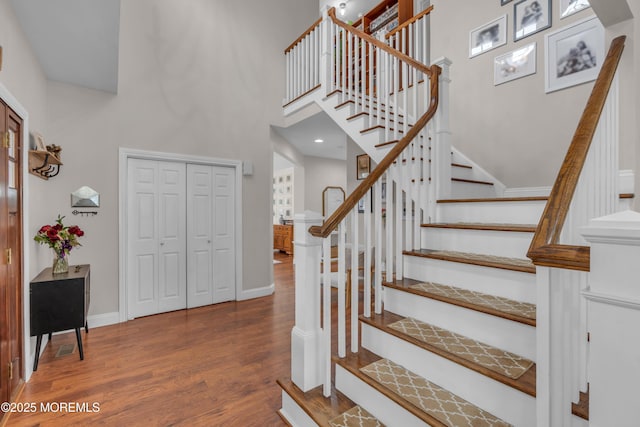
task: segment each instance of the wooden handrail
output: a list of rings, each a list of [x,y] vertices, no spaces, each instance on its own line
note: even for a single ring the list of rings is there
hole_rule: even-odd
[[[336,18],[335,12],[335,8],[331,8],[328,13],[334,23],[342,28],[386,52],[394,56],[400,60],[417,69],[421,72],[430,76],[432,72],[432,67],[429,67],[410,57],[392,48],[386,44],[376,39],[370,35],[349,25],[348,25]]]
[[[433,117],[437,109],[439,99],[438,82],[441,71],[441,67],[432,64],[430,72],[430,104],[428,109],[408,132],[389,152],[374,169],[348,197],[336,211],[326,220],[322,226],[312,226],[309,230],[310,234],[316,237],[326,238],[331,234],[355,206],[358,202],[393,163],[396,159]]]
[[[431,5],[421,12],[406,21],[391,31],[386,34],[385,36],[386,40],[398,32],[412,24],[426,15],[430,14],[434,7],[435,6]]]
[[[559,240],[580,175],[582,170],[614,77],[624,48],[625,36],[619,36],[612,41],[610,48],[597,78],[555,182],[528,251],[527,255],[535,265],[585,271],[590,271],[590,248],[586,246],[570,245],[560,245]]]
[[[291,50],[302,40],[316,28],[322,21],[322,17],[321,17],[315,22],[304,32],[290,45],[285,49],[284,53],[286,54]]]

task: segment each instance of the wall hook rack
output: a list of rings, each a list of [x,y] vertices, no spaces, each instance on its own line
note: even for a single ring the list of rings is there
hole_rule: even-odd
[[[46,180],[57,175],[60,171],[62,163],[56,155],[48,151],[40,150],[29,150],[29,172],[36,176]]]
[[[98,212],[96,211],[81,211],[76,210],[72,211],[73,216],[74,215],[89,216],[94,216],[98,214]]]

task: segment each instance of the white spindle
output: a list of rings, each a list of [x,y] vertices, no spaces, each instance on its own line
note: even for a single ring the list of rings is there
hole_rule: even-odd
[[[323,239],[323,325],[323,363],[324,367],[323,384],[323,395],[328,398],[331,393],[331,304],[331,245],[330,238]]]
[[[359,236],[358,211],[357,206],[351,211],[352,231],[351,254],[351,351],[355,353],[358,351],[359,333],[358,315],[359,299],[359,282],[358,278],[359,274]]]
[[[375,90],[375,73],[374,75],[375,67],[374,46],[372,43],[368,43],[369,49],[368,62],[369,66],[367,72],[369,84],[369,109],[370,113],[368,119],[368,127],[374,127],[374,115],[380,112],[376,113],[377,98]]]
[[[366,41],[360,40],[361,61],[360,62],[360,87],[361,105],[362,103],[361,111],[366,111],[366,106],[367,102],[366,98],[367,86],[367,56]],[[369,98],[369,109],[370,107],[370,96]]]
[[[382,178],[375,183],[374,190],[374,211],[375,233],[375,262],[374,260],[375,270],[374,280],[375,288],[375,313],[380,314],[382,310],[381,308],[382,276],[382,248],[383,236],[384,220],[382,216]]]
[[[345,279],[346,275],[345,258],[345,244],[346,232],[344,222],[339,224],[337,232],[338,240],[338,324],[338,355],[341,359],[346,356],[346,304]]]
[[[395,195],[395,201],[394,205],[395,209],[395,236],[396,242],[394,246],[395,252],[395,263],[396,279],[400,281],[403,277],[403,259],[402,255],[403,245],[403,207],[403,193],[401,185],[402,181],[402,174],[401,172],[403,168],[399,166],[394,167]]]
[[[364,317],[371,317],[371,271],[372,263],[371,256],[373,247],[371,239],[372,216],[371,212],[372,207],[371,192],[367,192],[365,196],[364,230],[364,269],[363,273],[364,299]]]
[[[394,227],[394,188],[391,170],[390,168],[385,176],[387,177],[386,184],[386,196],[387,200],[386,219],[386,255],[385,260],[386,274],[386,279],[389,283],[393,281],[394,265],[394,257],[393,246],[395,242],[393,233]]]

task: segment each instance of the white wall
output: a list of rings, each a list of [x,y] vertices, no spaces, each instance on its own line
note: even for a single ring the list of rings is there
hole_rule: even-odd
[[[552,1],[552,28],[513,42],[513,1],[502,7],[498,1],[433,0],[434,10],[431,17],[432,39],[432,58],[447,56],[452,60],[451,77],[451,114],[452,144],[509,187],[547,186],[553,183],[593,84],[585,84],[547,94],[544,88],[544,69],[545,63],[544,36],[550,32],[592,15],[593,11],[588,9],[561,20],[559,16],[559,0]],[[493,62],[495,57],[532,42],[537,42],[537,74],[496,86],[493,83]],[[503,46],[473,58],[468,59],[469,31],[474,29],[507,13],[507,44]]]
[[[266,287],[272,283],[271,240],[271,181],[272,165],[270,124],[282,123],[281,103],[284,79],[284,48],[301,33],[317,16],[316,2],[290,0],[235,2],[216,0],[194,0],[187,3],[164,0],[123,0],[121,6],[119,73],[119,91],[114,95],[59,83],[49,82],[46,108],[48,115],[46,139],[63,147],[62,158],[64,165],[60,175],[32,191],[32,211],[49,221],[59,212],[85,229],[84,246],[71,254],[71,263],[92,263],[92,298],[91,315],[118,311],[118,193],[118,148],[122,147],[252,161],[255,175],[243,178],[244,290]],[[97,217],[79,218],[70,216],[69,193],[82,185],[89,185],[101,193],[101,206]],[[49,256],[42,256],[33,243],[27,247],[35,260],[34,271],[50,263]]]
[[[329,159],[309,156],[305,156],[304,160],[305,180],[305,202],[304,209],[313,211],[322,214],[322,192],[328,186],[338,186],[347,191],[347,173],[348,165],[342,160]]]

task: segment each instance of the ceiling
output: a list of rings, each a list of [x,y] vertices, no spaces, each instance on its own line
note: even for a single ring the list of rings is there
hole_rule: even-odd
[[[19,22],[37,57],[48,79],[114,93],[117,93],[120,10],[120,0],[10,0]]]
[[[286,128],[274,126],[275,131],[279,134],[303,154],[307,156],[321,157],[342,160],[346,160],[346,143],[347,137],[343,130],[324,112],[320,112]],[[315,139],[322,139],[324,143],[315,143]]]

